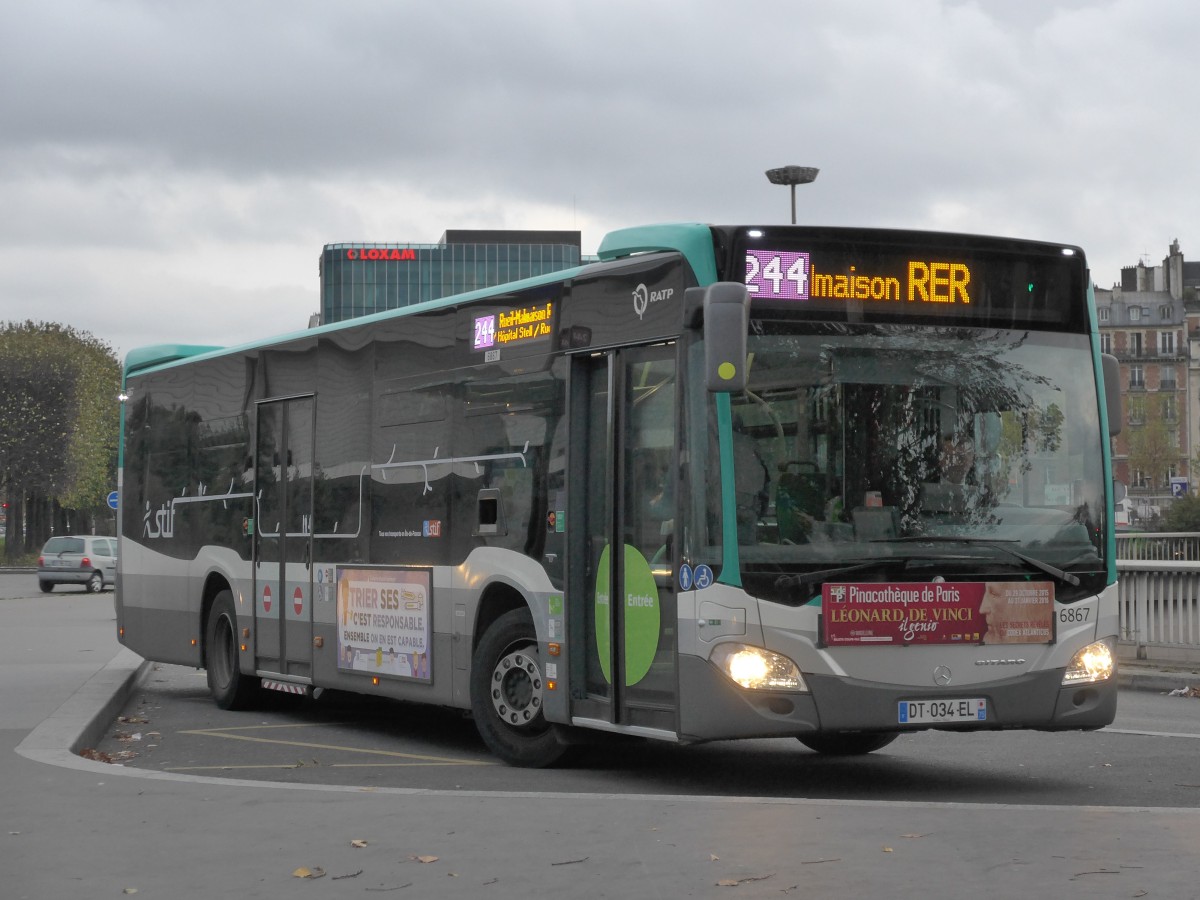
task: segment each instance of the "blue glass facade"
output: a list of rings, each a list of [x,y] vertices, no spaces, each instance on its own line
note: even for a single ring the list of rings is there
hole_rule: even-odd
[[[345,243],[324,245],[320,262],[321,324],[327,324],[577,266],[581,263],[580,232],[448,231],[439,244]]]

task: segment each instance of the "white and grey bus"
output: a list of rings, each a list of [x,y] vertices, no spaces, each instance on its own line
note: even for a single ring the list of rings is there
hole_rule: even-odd
[[[675,742],[789,736],[822,753],[865,754],[914,729],[1098,729],[1115,717],[1116,578],[1110,441],[1113,359],[1101,355],[1085,254],[1074,246],[964,235],[860,229],[683,225],[626,229],[605,237],[596,264],[232,348],[160,345],[128,354],[124,388],[117,621],[121,641],[149,660],[203,667],[218,705],[245,707],[266,687],[303,694],[324,687],[469,710],[488,749],[510,764],[548,766],[591,729]]]

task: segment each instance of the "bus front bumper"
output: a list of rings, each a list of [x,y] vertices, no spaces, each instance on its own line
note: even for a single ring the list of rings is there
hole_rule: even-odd
[[[1117,675],[1098,683],[1062,687],[1063,670],[1033,672],[982,685],[919,688],[808,674],[804,676],[809,692],[750,691],[740,688],[707,661],[694,657],[680,656],[680,738],[687,740],[796,736],[815,732],[872,731],[916,731],[930,728],[965,731],[1012,729],[1057,730],[1092,730],[1111,724],[1116,714]],[[984,700],[984,716],[970,721],[922,722],[906,724],[900,705],[929,700],[945,703],[961,700]]]

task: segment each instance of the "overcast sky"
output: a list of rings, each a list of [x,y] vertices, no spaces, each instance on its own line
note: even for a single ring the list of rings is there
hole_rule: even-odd
[[[782,222],[790,216],[788,189],[768,184],[763,170],[785,164],[818,166],[819,179],[797,190],[800,222],[961,230],[1082,244],[1098,285],[1108,286],[1141,257],[1156,265],[1176,237],[1188,259],[1200,259],[1200,4],[1190,0],[826,0],[681,0],[364,2],[360,0],[0,0],[0,320],[58,321],[92,333],[120,353],[154,342],[232,344],[302,329],[319,306],[318,257],[323,244],[346,241],[434,243],[447,228],[578,229],[588,254],[611,228],[662,221]]]

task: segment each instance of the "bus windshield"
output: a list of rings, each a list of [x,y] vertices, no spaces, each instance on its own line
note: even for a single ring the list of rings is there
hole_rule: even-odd
[[[742,581],[761,597],[796,601],[796,597],[774,596],[780,575],[796,575],[877,560],[929,560],[943,571],[1012,572],[1024,555],[1082,576],[1102,577],[1104,490],[1093,361],[1087,335],[974,328],[767,322],[751,331],[747,390],[731,395],[733,475]],[[885,577],[900,580],[925,576],[890,568]]]

